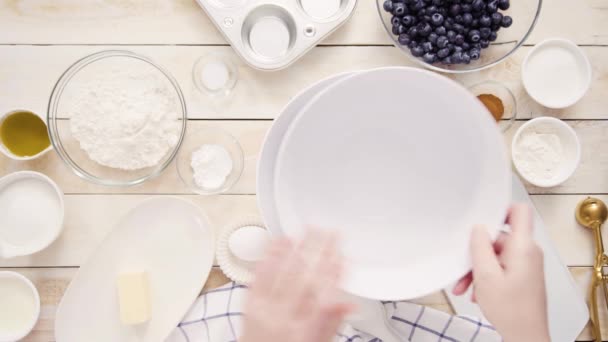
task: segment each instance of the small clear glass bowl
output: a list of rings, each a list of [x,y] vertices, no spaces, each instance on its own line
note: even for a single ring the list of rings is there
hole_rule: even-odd
[[[203,56],[198,59],[193,68],[193,81],[198,90],[213,97],[225,97],[229,96],[236,85],[239,75],[238,69],[232,57],[226,53],[220,52],[213,52]]]
[[[244,167],[244,153],[240,144],[236,138],[229,133],[219,128],[202,128],[194,129],[190,128],[187,136],[184,141],[176,159],[176,167],[180,178],[185,185],[193,192],[201,195],[214,195],[228,192],[238,181],[242,174]],[[233,165],[231,172],[226,178],[225,182],[218,188],[204,188],[199,186],[194,179],[194,171],[191,165],[193,153],[197,151],[202,145],[221,145],[230,154]]]
[[[88,181],[101,185],[122,187],[138,185],[160,174],[168,167],[175,157],[185,136],[187,121],[187,110],[183,94],[176,80],[163,68],[148,58],[129,51],[117,50],[108,50],[92,54],[77,61],[65,71],[54,86],[48,105],[48,123],[49,133],[53,147],[64,162],[75,174]],[[65,95],[80,91],[79,83],[83,78],[88,81],[91,75],[87,74],[87,68],[103,61],[109,65],[111,70],[118,70],[122,71],[126,69],[121,63],[133,66],[132,62],[141,63],[151,70],[160,75],[159,79],[166,80],[170,86],[172,99],[175,104],[179,129],[178,138],[174,147],[170,149],[155,166],[134,170],[126,170],[104,166],[93,161],[81,147],[79,141],[73,136],[70,126],[70,118],[65,111],[69,106],[70,97]],[[103,101],[109,101],[114,100],[109,98]],[[72,81],[76,77],[77,81]]]
[[[504,107],[504,114],[498,124],[502,131],[505,132],[513,125],[517,117],[517,104],[515,96],[509,88],[503,84],[495,81],[483,81],[485,82],[478,83],[468,88],[471,93],[476,97],[484,94],[493,95],[497,97],[501,100]]]
[[[451,64],[447,65],[438,63],[428,64],[421,59],[412,55],[408,47],[400,45],[398,41],[398,37],[392,33],[392,14],[385,11],[383,7],[385,0],[376,0],[378,13],[385,29],[393,44],[398,48],[412,60],[420,65],[435,71],[450,73],[464,73],[477,71],[492,67],[513,54],[518,48],[522,46],[533,30],[538,20],[543,0],[511,0],[509,9],[500,13],[513,17],[513,24],[508,28],[504,28],[498,31],[498,39],[487,48],[481,50],[480,59],[473,61],[469,64]]]

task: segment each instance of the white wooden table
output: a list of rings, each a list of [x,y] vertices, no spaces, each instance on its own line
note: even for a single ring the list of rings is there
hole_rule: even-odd
[[[145,198],[167,194],[186,197],[200,205],[209,215],[217,230],[234,218],[257,213],[255,198],[255,163],[263,137],[281,108],[300,90],[314,82],[335,73],[392,65],[412,65],[389,41],[377,17],[374,0],[360,0],[352,20],[289,69],[273,73],[258,72],[240,63],[240,77],[233,100],[220,111],[208,106],[205,97],[194,89],[191,79],[191,69],[197,57],[212,51],[233,52],[193,0],[0,0],[0,113],[19,108],[45,113],[51,89],[61,72],[79,57],[104,49],[127,49],[147,55],[164,66],[176,77],[183,89],[188,103],[191,126],[219,126],[233,133],[244,147],[248,159],[242,179],[230,194],[209,198],[192,195],[180,182],[174,167],[170,167],[161,177],[137,187],[125,189],[106,188],[87,183],[72,174],[53,152],[35,162],[17,163],[0,156],[0,176],[22,169],[41,171],[57,181],[66,194],[66,218],[64,234],[48,249],[34,256],[0,261],[0,268],[21,272],[34,281],[41,294],[43,306],[41,320],[26,341],[54,341],[53,324],[55,308],[70,280],[119,218]],[[564,185],[551,189],[528,188],[561,254],[581,288],[586,294],[592,263],[592,236],[576,224],[573,213],[576,203],[590,193],[608,201],[608,61],[608,0],[545,0],[540,20],[534,33],[523,48],[501,65],[483,72],[454,77],[465,84],[488,79],[496,79],[509,85],[517,96],[521,121],[505,135],[508,142],[523,119],[541,115],[552,115],[565,120],[578,132],[583,144],[582,164],[574,176]],[[581,45],[590,58],[594,71],[593,85],[587,96],[573,107],[562,110],[547,110],[534,103],[524,92],[519,75],[521,61],[534,43],[553,36],[568,38]],[[442,310],[452,311],[441,292],[418,301]],[[212,287],[227,281],[215,268],[207,286]],[[608,315],[602,308],[604,338],[608,339]],[[581,341],[592,340],[587,328],[580,336]]]

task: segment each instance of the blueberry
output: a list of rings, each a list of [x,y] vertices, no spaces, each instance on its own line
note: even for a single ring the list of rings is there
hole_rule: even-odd
[[[472,4],[472,10],[475,11],[481,11],[485,8],[485,4],[483,0],[474,0]]]
[[[470,42],[475,43],[479,42],[481,38],[480,31],[476,30],[471,30],[469,33],[468,38]]]
[[[486,27],[483,27],[479,29],[480,37],[483,39],[488,39],[492,31],[490,28]]]
[[[471,47],[469,43],[465,42],[461,45],[461,46],[464,51],[466,51],[470,50]]]
[[[425,8],[426,4],[422,1],[416,1],[418,2],[414,2],[412,6],[409,8],[416,12],[418,12],[424,8]]]
[[[449,42],[452,43],[454,42],[456,35],[456,33],[455,32],[450,30],[451,31],[448,31],[446,36]]]
[[[394,16],[393,16],[391,20],[392,26],[399,26],[401,23],[401,18]]]
[[[496,12],[491,15],[492,24],[495,25],[499,24],[502,22],[503,16],[501,13],[497,12]]]
[[[427,16],[427,12],[425,8],[422,9],[417,12],[418,17],[420,18],[425,17]]]
[[[449,9],[449,13],[453,16],[458,16],[456,15],[460,14],[460,13],[462,9],[460,5],[458,4],[452,4]]]
[[[409,48],[411,49],[418,46],[419,45],[417,41],[413,40],[412,39],[408,45]]]
[[[436,60],[436,54],[429,52],[427,52],[427,53],[423,55],[423,60],[427,63],[431,64],[435,62]]]
[[[450,52],[451,51],[447,48],[443,48],[439,50],[438,50],[436,55],[438,56],[436,57],[442,58],[442,59],[448,56]]]
[[[415,39],[418,35],[418,30],[416,26],[413,26],[408,29],[407,33],[410,37],[411,39]]]
[[[446,20],[445,22],[444,20],[443,26],[448,30],[452,30],[454,24],[449,22]]]
[[[480,44],[481,48],[485,48],[489,47],[490,44],[488,40],[482,39],[480,42]]]
[[[440,36],[442,36],[446,34],[447,32],[446,28],[444,26],[440,26],[435,29],[435,33],[439,35]]]
[[[463,24],[464,20],[463,21],[463,16],[459,14],[454,17],[456,23],[461,24]]]
[[[446,48],[449,42],[447,37],[445,36],[439,36],[436,43],[437,47],[441,49]]]
[[[502,21],[501,25],[506,28],[511,26],[513,22],[513,21],[512,17],[508,16],[504,16],[502,19]]]
[[[456,64],[458,64],[462,63],[462,52],[458,51],[455,51],[451,56],[452,62]]]
[[[471,50],[475,49],[480,51],[481,49],[480,43],[471,43],[470,46],[471,44],[471,49],[469,50]]]
[[[471,62],[471,58],[468,52],[463,52],[462,55],[462,59],[463,63],[468,64]]]
[[[492,22],[490,16],[486,14],[485,14],[481,16],[479,22],[480,26],[485,27],[490,27]]]
[[[510,1],[508,0],[499,0],[498,5],[498,7],[502,10],[507,10],[510,6]]]
[[[451,64],[453,63],[451,57],[449,56],[447,57],[445,57],[442,61],[443,64]]]
[[[433,43],[431,44],[436,44],[438,37],[438,35],[437,34],[433,32],[434,33],[429,34],[428,38],[427,38],[429,42]]]
[[[455,38],[455,39],[454,43],[459,46],[461,46],[465,41],[465,39],[463,35],[459,34],[457,34]]]
[[[427,42],[422,43],[421,46],[423,48],[424,52],[432,52],[434,49],[434,47],[432,43],[427,41]]]
[[[404,45],[404,46],[409,44],[411,40],[409,36],[407,33],[403,33],[399,35],[398,40],[399,44]]]
[[[403,17],[406,13],[406,7],[404,3],[396,3],[393,7],[393,14],[398,17]]]
[[[491,32],[489,38],[488,37],[489,41],[496,41],[497,37],[497,33],[495,32]]]
[[[386,12],[392,12],[393,10],[393,2],[391,0],[387,0],[383,3],[383,7]]]
[[[442,6],[444,4],[444,0],[433,0],[432,3],[433,5],[438,6]]]
[[[465,50],[460,46],[454,46],[453,51],[456,52],[462,52]]]
[[[418,28],[418,34],[423,37],[427,37],[428,36],[432,33],[433,29],[432,28],[428,23],[421,24],[421,27]]]
[[[395,35],[399,35],[401,30],[402,25],[395,25],[397,26],[392,26],[392,33]]]
[[[431,16],[436,13],[437,13],[438,9],[436,6],[432,5],[426,8],[426,13],[427,15],[431,15]]]
[[[444,21],[444,16],[439,13],[434,13],[431,17],[431,24],[433,24],[435,26],[440,26]]]
[[[422,47],[418,46],[417,46],[411,49],[411,51],[412,55],[416,57],[422,57],[420,56],[424,55],[424,51]]]
[[[464,26],[460,24],[454,24],[453,26],[453,30],[458,33],[463,33],[464,31]]]
[[[471,49],[469,52],[469,53],[471,60],[478,60],[480,57],[480,50],[476,49]]]
[[[416,19],[415,17],[410,15],[406,15],[401,19],[401,23],[407,27],[410,27],[416,24]]]
[[[471,26],[471,24],[473,21],[473,17],[471,13],[464,13],[462,17],[463,17],[463,23],[468,26]]]
[[[474,28],[478,28],[479,26],[479,20],[477,19],[473,19],[473,20],[470,25],[470,27]]]
[[[498,8],[498,0],[493,0],[489,2],[488,2],[486,6],[486,8],[487,12],[492,13],[493,13],[497,12]]]
[[[454,44],[450,43],[450,45],[449,43],[447,47],[449,50],[451,54],[455,49],[456,47]]]
[[[470,13],[472,10],[472,5],[470,4],[462,4],[461,7],[461,11],[464,13]]]

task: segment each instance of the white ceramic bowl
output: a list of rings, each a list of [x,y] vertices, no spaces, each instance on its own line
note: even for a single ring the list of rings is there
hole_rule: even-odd
[[[23,284],[31,290],[31,296],[33,297],[35,306],[33,314],[27,323],[25,321],[24,328],[20,331],[15,331],[10,333],[4,333],[0,330],[0,342],[9,342],[18,341],[27,336],[33,329],[40,315],[40,299],[38,291],[31,281],[19,273],[6,271],[0,271],[0,283],[6,279],[15,279]],[[1,295],[7,295],[6,293]]]
[[[535,186],[547,188],[556,186],[561,184],[571,177],[576,170],[580,163],[581,153],[581,145],[578,137],[574,129],[564,122],[558,119],[550,117],[540,117],[527,122],[518,129],[513,138],[511,150],[513,162],[519,174],[527,181]],[[522,166],[521,162],[517,157],[515,151],[523,133],[532,130],[541,133],[550,133],[555,134],[560,138],[564,154],[564,159],[559,167],[558,174],[550,180],[537,179],[526,173]]]
[[[9,258],[34,254],[46,248],[58,238],[63,228],[64,212],[64,202],[63,193],[55,182],[48,177],[40,173],[31,171],[20,171],[8,175],[4,177],[0,178],[0,193],[9,186],[17,182],[28,179],[35,179],[45,184],[52,193],[56,195],[56,202],[55,204],[59,211],[56,216],[57,220],[44,229],[44,238],[36,239],[26,243],[22,243],[18,245],[12,244],[2,240],[0,235],[0,258]],[[38,215],[34,208],[32,215]],[[20,203],[23,204],[28,199],[25,199]],[[9,205],[19,205],[13,202]]]
[[[443,288],[470,270],[469,247],[470,232],[474,224],[485,224],[493,234],[497,234],[505,218],[510,199],[510,165],[503,138],[495,122],[484,106],[462,86],[438,74],[414,68],[384,68],[350,75],[328,86],[303,107],[286,132],[277,155],[275,178],[272,190],[279,223],[272,231],[282,230],[288,236],[299,236],[308,224],[338,231],[342,238],[341,249],[345,256],[348,270],[343,286],[348,292],[367,298],[386,300],[397,300],[415,298]],[[396,98],[408,106],[395,105]]]
[[[527,93],[536,101],[545,107],[557,109],[569,107],[579,101],[589,89],[592,81],[592,70],[591,65],[584,51],[571,41],[563,39],[548,39],[538,44],[529,52],[522,65],[522,80]],[[544,74],[548,77],[537,77]]]

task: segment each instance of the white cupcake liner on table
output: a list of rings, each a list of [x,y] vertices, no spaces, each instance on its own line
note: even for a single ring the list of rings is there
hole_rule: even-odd
[[[223,228],[218,237],[216,255],[217,261],[221,269],[227,277],[236,282],[247,285],[253,280],[255,263],[244,261],[238,258],[230,251],[229,244],[229,239],[234,232],[244,227],[253,226],[259,227],[268,230],[260,217],[247,217],[240,220],[235,221],[229,225]]]

